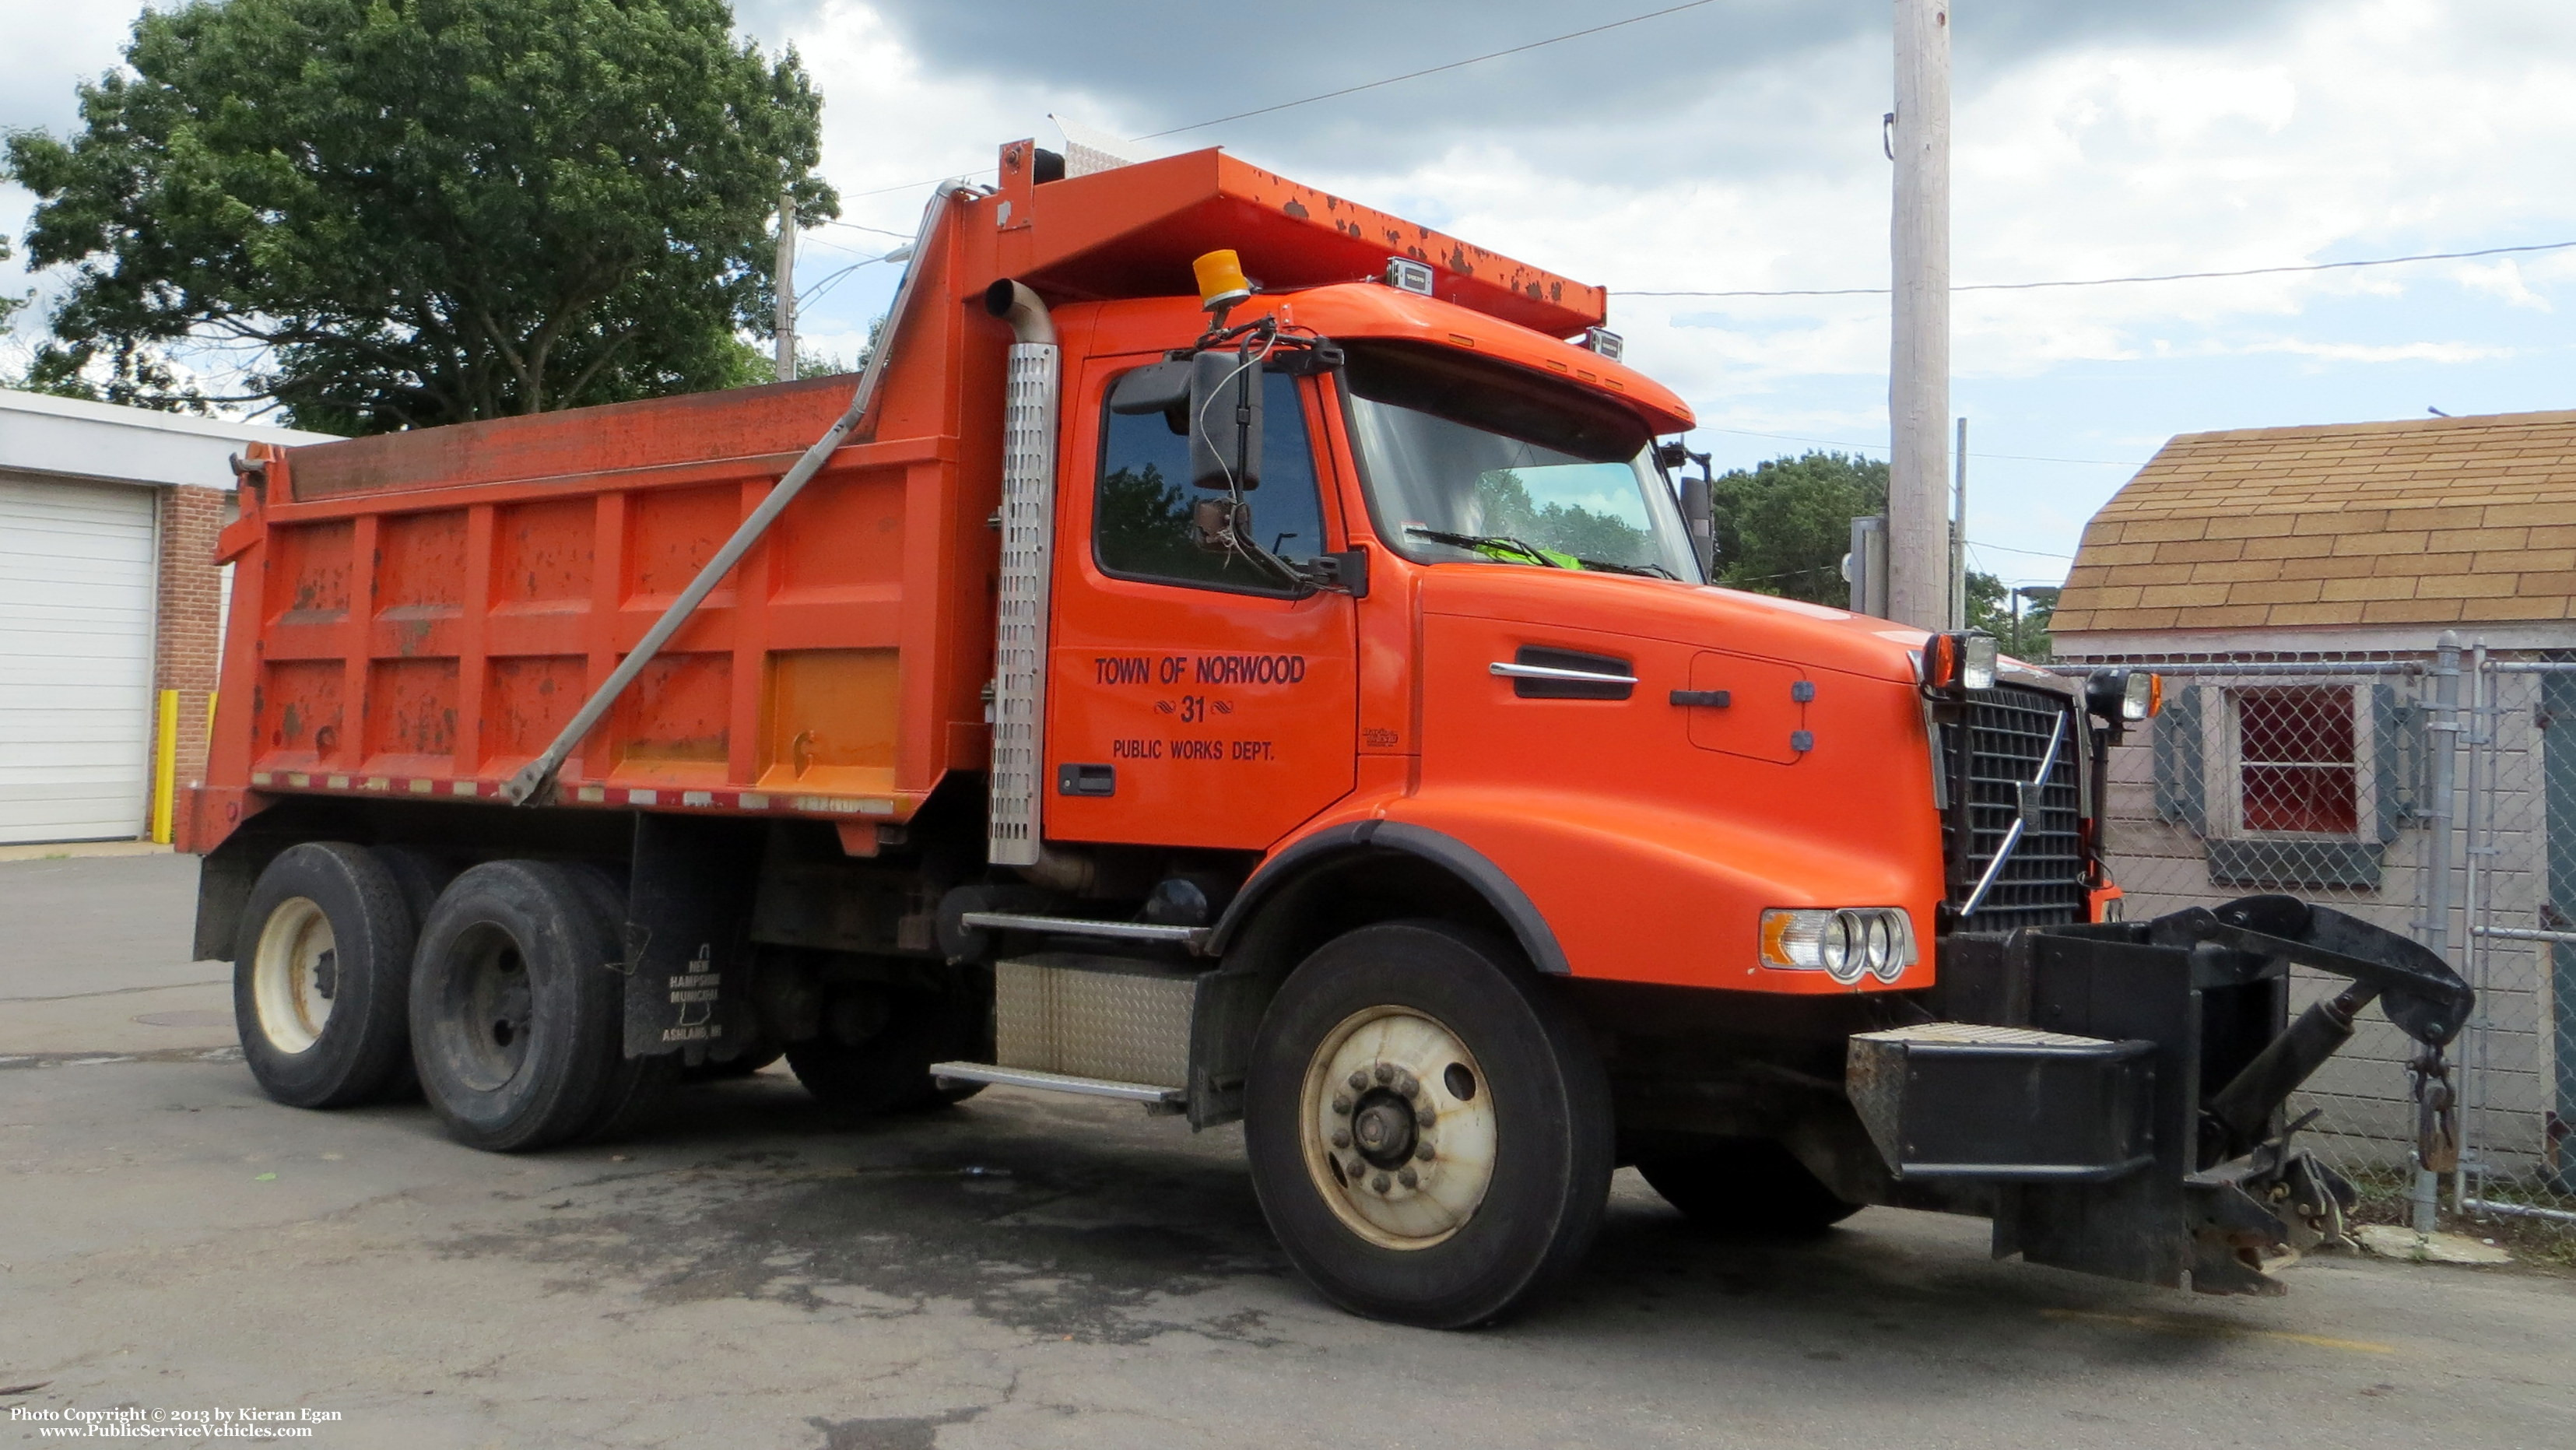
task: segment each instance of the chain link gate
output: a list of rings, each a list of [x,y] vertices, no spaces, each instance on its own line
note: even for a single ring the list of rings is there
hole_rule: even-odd
[[[2382,1194],[2413,1198],[2416,1224],[2430,1227],[2437,1181],[2453,1211],[2576,1220],[2576,853],[2576,663],[2437,647],[2420,651],[2077,657],[2058,666],[2071,674],[2114,663],[2164,675],[2164,710],[2109,753],[2105,848],[2131,920],[2262,893],[2292,893],[2412,937],[2450,961],[2479,992],[2478,1012],[2446,1053],[2427,1058],[2378,1013],[2365,1016],[2352,1043],[2313,1078],[2292,1110],[2322,1109],[2311,1138],[2339,1167]],[[2301,968],[2294,972],[2293,1013],[2343,984]]]
[[[2461,1154],[2451,1185],[2454,1205],[2478,1215],[2547,1218],[2576,1227],[2576,1144],[2568,1136],[2576,1113],[2576,659],[2538,654],[2493,658],[2477,647],[2466,671],[2473,685],[2463,732],[2463,915],[2459,968],[2480,994],[2478,1010],[2459,1046],[2463,1106]]]

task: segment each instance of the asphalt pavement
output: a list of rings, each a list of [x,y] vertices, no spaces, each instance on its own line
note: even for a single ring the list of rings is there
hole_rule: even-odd
[[[1725,1241],[1696,1234],[1629,1172],[1621,1174],[1602,1243],[1573,1291],[1504,1328],[1446,1335],[1368,1323],[1327,1307],[1297,1280],[1265,1233],[1234,1130],[1200,1133],[1124,1106],[993,1090],[950,1112],[849,1126],[826,1119],[782,1070],[688,1092],[667,1126],[630,1144],[503,1158],[453,1146],[419,1104],[314,1114],[268,1103],[231,1048],[226,967],[186,961],[194,862],[171,856],[0,862],[0,1429],[22,1436],[114,1410],[212,1445],[224,1424],[295,1427],[321,1446],[701,1446],[892,1450],[1081,1446],[1837,1447],[2576,1446],[2576,1278],[2326,1256],[2293,1267],[2285,1298],[2210,1300],[1987,1259],[1982,1223],[1874,1208],[1813,1243]]]

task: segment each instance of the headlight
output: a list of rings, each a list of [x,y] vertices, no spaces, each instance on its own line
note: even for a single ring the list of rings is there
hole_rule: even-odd
[[[1837,912],[1828,916],[1820,926],[1818,945],[1821,967],[1839,982],[1856,980],[1858,974],[1852,963],[1854,945],[1851,919],[1846,913]]]
[[[1992,636],[1973,632],[1934,633],[1927,640],[1921,663],[1922,685],[1934,694],[1954,696],[1962,692],[1987,690],[1994,686],[1998,661],[1998,644]]]
[[[1889,965],[1894,960],[1893,930],[1885,913],[1868,913],[1865,941],[1866,969],[1885,980],[1889,977]]]
[[[2161,707],[2162,681],[2151,671],[2113,668],[2095,671],[2087,679],[2085,689],[2086,708],[2092,715],[2114,724],[2143,721],[2154,716]]]
[[[1852,986],[1868,975],[1891,983],[1918,959],[1909,915],[1900,908],[1847,908],[1843,909],[1777,909],[1765,911],[1760,920],[1760,956],[1764,965],[1777,969],[1823,971],[1836,982]]]

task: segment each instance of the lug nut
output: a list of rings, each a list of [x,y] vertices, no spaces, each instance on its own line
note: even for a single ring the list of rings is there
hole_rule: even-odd
[[[1419,1107],[1416,1113],[1416,1122],[1419,1127],[1425,1129],[1433,1127],[1437,1120],[1437,1115],[1434,1109],[1427,1104]]]
[[[1419,1143],[1415,1152],[1415,1157],[1419,1160],[1426,1163],[1431,1162],[1435,1157],[1435,1149],[1431,1143],[1425,1141]]]
[[[1363,1090],[1368,1086],[1369,1080],[1368,1075],[1363,1071],[1356,1070],[1348,1077],[1348,1085],[1354,1092]]]
[[[1395,1084],[1395,1089],[1398,1094],[1408,1099],[1417,1099],[1421,1092],[1419,1083],[1408,1073],[1399,1077]]]
[[[1332,1100],[1331,1107],[1333,1112],[1338,1115],[1348,1115],[1353,1109],[1353,1100],[1347,1094],[1336,1094]]]
[[[1372,1178],[1371,1185],[1374,1190],[1381,1193],[1388,1191],[1389,1185],[1389,1176],[1381,1171]]]
[[[1406,1188],[1410,1189],[1415,1187],[1418,1182],[1418,1176],[1415,1170],[1409,1166],[1399,1170],[1396,1176],[1399,1183]]]
[[[1334,1148],[1347,1149],[1350,1145],[1352,1140],[1349,1132],[1345,1130],[1338,1130],[1333,1133],[1331,1140]]]
[[[1390,1064],[1379,1063],[1374,1066],[1372,1073],[1375,1081],[1380,1084],[1390,1083],[1395,1074],[1395,1070]]]

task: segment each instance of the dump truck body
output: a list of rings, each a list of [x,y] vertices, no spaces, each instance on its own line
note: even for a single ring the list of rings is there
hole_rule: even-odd
[[[187,845],[206,854],[198,951],[235,960],[246,1056],[272,1094],[311,1107],[366,1099],[409,1060],[458,1137],[510,1150],[625,1129],[677,1075],[786,1057],[816,1094],[855,1112],[951,1101],[993,1081],[1131,1099],[1204,1125],[1242,1117],[1262,1202],[1301,1270],[1339,1303],[1419,1323],[1474,1324],[1516,1305],[1579,1258],[1613,1163],[1634,1162],[1684,1210],[1715,1222],[1813,1226],[1878,1201],[1991,1215],[2002,1251],[2152,1282],[2259,1289],[2258,1254],[2334,1228],[2340,1187],[2282,1141],[2278,1103],[2339,1039],[2324,1022],[2284,1036],[2289,961],[2341,971],[2406,1009],[2427,1043],[2457,1031],[2466,991],[2418,949],[2285,899],[2123,926],[2097,840],[2103,750],[2152,692],[2119,675],[2074,682],[1978,653],[1991,643],[1708,586],[1656,439],[1691,425],[1682,400],[1615,358],[1598,291],[1208,152],[1076,178],[1023,142],[1003,150],[995,188],[943,190],[866,374],[278,450],[245,459],[244,511],[220,546],[238,570],[212,762],[183,811]]]

